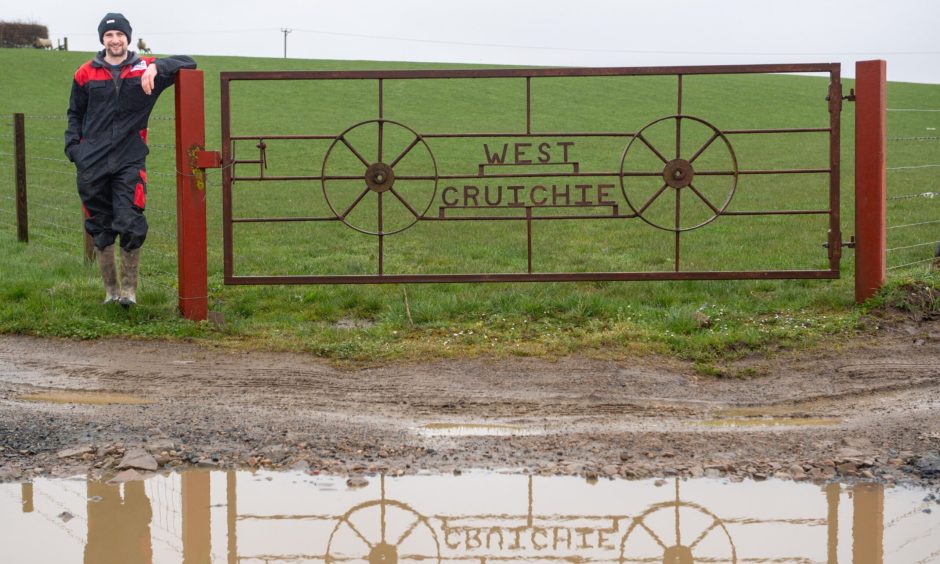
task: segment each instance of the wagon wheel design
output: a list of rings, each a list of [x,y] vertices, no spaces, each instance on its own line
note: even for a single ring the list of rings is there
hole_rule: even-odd
[[[699,504],[679,500],[679,482],[677,478],[675,500],[652,505],[643,513],[633,519],[621,542],[620,563],[660,561],[666,564],[693,564],[697,561],[711,561],[736,563],[736,549],[729,533],[721,520]],[[710,537],[714,535],[720,536],[716,539]],[[704,555],[695,553],[710,552]],[[724,535],[718,535],[718,530]]]
[[[382,498],[356,505],[341,517],[330,536],[325,557],[326,564],[349,561],[366,562],[370,564],[395,564],[399,562],[441,562],[440,545],[435,531],[427,519],[404,503],[384,498],[384,477]]]
[[[667,231],[682,232],[699,228],[713,221],[724,212],[735,194],[739,173],[735,152],[726,136],[712,124],[698,117],[687,115],[673,115],[658,119],[644,126],[631,140],[622,153],[619,175],[622,192],[627,203],[636,215],[651,226]],[[694,152],[684,150],[682,144],[683,122],[705,131],[705,140]],[[698,178],[704,183],[709,176],[723,179],[720,189],[725,195],[722,203],[717,206],[718,198],[693,182]],[[659,149],[664,145],[659,138],[664,132],[672,143],[673,131],[675,140],[674,158],[668,158],[669,151]],[[628,189],[626,179],[635,179],[649,189],[659,185],[658,190],[645,193],[640,188]],[[712,163],[721,162],[720,170],[712,170],[696,165],[696,161],[703,157]],[[674,211],[665,209],[668,191],[674,192]],[[691,193],[686,205],[683,210],[682,193]],[[662,217],[651,217],[656,207]],[[644,156],[655,163],[640,162]],[[645,147],[652,154],[647,156],[641,147]],[[719,154],[722,145],[726,151]]]
[[[429,146],[422,136],[408,126],[391,120],[375,119],[354,124],[338,135],[331,144],[322,161],[321,180],[324,197],[332,213],[347,226],[364,234],[384,236],[400,232],[410,227],[425,215],[433,203],[438,183],[438,172],[435,158]]]

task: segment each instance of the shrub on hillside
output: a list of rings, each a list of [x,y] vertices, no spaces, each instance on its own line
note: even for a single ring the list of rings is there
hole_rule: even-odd
[[[32,47],[36,38],[48,38],[48,29],[46,26],[34,23],[10,22],[0,21],[0,47]]]

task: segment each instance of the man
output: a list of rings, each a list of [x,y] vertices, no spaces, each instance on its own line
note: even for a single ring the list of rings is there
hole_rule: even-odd
[[[196,63],[190,57],[177,56],[160,59],[141,57],[127,50],[133,31],[128,20],[121,13],[108,13],[98,25],[99,39],[105,48],[75,72],[68,112],[68,128],[65,133],[65,153],[76,166],[78,190],[85,215],[85,230],[94,240],[106,293],[104,304],[119,303],[126,308],[136,304],[136,295],[140,249],[146,237],[148,226],[144,214],[147,180],[145,168],[147,127],[150,114],[161,92],[173,84],[178,70],[196,68]],[[116,265],[114,243],[120,235],[121,273],[119,282]]]

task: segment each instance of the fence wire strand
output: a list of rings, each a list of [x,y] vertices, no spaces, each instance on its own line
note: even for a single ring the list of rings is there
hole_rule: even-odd
[[[908,224],[900,225],[896,225],[887,227],[886,230],[890,230],[906,228],[923,225],[936,224],[940,223],[940,220],[932,220],[930,221],[920,222]]]
[[[931,242],[918,243],[916,244],[897,247],[886,249],[887,254],[888,253],[900,250],[915,248],[921,247],[929,245],[935,245],[938,243],[935,241],[929,241]]]
[[[66,170],[60,170],[44,168],[29,168],[26,173],[30,175],[34,173],[45,173],[61,175],[75,177],[75,172]]]
[[[907,267],[939,260],[935,257],[931,258],[928,258],[907,263],[886,268],[886,270],[895,270]]]
[[[45,122],[36,125],[32,130],[39,132],[27,135],[28,149],[26,160],[37,164],[27,167],[27,173],[33,178],[49,175],[45,183],[29,182],[30,195],[36,194],[27,202],[30,210],[44,210],[49,217],[42,218],[42,212],[30,218],[30,235],[39,238],[37,245],[83,260],[84,251],[81,235],[81,213],[79,208],[59,207],[53,202],[74,196],[74,181],[70,183],[67,192],[64,186],[52,187],[48,183],[58,183],[61,177],[76,177],[72,163],[63,157],[53,158],[50,146],[59,145],[56,153],[61,155],[62,135],[52,135],[53,127],[64,127],[68,120],[66,114],[29,114],[26,119]],[[158,230],[152,223],[148,243],[162,259],[156,265],[142,264],[142,271],[147,274],[146,282],[174,292],[177,274],[160,268],[176,262],[168,260],[176,251],[175,223],[166,221],[177,213],[171,201],[166,207],[152,207],[146,210],[147,215],[155,217]],[[204,175],[207,194],[210,187],[219,187],[222,172],[236,163],[230,163],[221,168],[204,170],[195,174],[189,171],[148,170],[148,193],[176,189],[171,178],[182,177],[191,178]],[[899,258],[906,254],[899,251],[930,246],[935,242],[911,242],[912,235],[921,240],[920,232],[905,232],[905,238],[897,230],[940,224],[939,219],[887,226],[898,234],[897,246],[885,251]],[[929,151],[921,142],[934,142],[940,140],[928,127],[928,135],[903,135],[909,131],[896,130],[899,134],[886,140],[899,143],[912,142],[916,145],[891,144],[899,151]],[[920,164],[887,167],[887,171],[914,171],[940,168],[940,164],[928,164],[936,158],[908,158]],[[172,127],[164,124],[176,122],[174,115],[154,115],[149,118],[162,139],[169,129],[168,139],[173,139]],[[940,199],[940,190],[893,195],[886,201],[899,201],[917,199]],[[0,168],[12,170],[14,153],[0,149]],[[888,108],[887,112],[940,113],[940,108]],[[176,151],[176,145],[168,143],[148,143],[149,148],[161,151]],[[896,270],[937,260],[932,257],[887,268]],[[0,114],[0,127],[12,126],[14,114]],[[16,218],[13,206],[0,207],[0,216]],[[210,245],[206,252],[210,256],[219,256],[219,245]],[[16,197],[0,194],[0,202],[16,202]],[[15,233],[14,221],[8,221],[3,229]],[[166,203],[167,199],[175,200],[175,196],[164,194],[157,202]],[[908,221],[922,219],[923,215],[905,215]],[[61,164],[61,169],[48,165],[42,167],[41,162]],[[75,225],[66,226],[68,218],[75,218]],[[891,178],[912,178],[905,173]],[[13,150],[9,144],[3,143],[0,148]],[[8,185],[0,181],[0,189]],[[921,119],[912,116],[906,119]]]
[[[940,197],[940,192],[921,192],[923,193],[908,194],[886,198],[887,201],[891,201],[908,199],[919,198],[932,199],[936,197]]]
[[[36,156],[31,156],[27,155],[25,160],[29,161],[32,160],[36,160],[56,162],[68,164],[72,164],[68,160],[61,158],[44,157]]]
[[[922,165],[903,166],[891,167],[887,167],[886,170],[908,170],[917,169],[932,168],[936,168],[940,167],[940,164],[924,164]]]

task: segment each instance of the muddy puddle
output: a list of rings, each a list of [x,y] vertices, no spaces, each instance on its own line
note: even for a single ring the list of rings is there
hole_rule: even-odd
[[[728,418],[707,420],[696,423],[708,427],[800,427],[831,426],[840,424],[842,420],[834,418],[790,417],[761,417],[757,418],[745,417],[739,418]]]
[[[430,437],[439,436],[465,437],[472,436],[530,436],[544,433],[543,429],[525,427],[517,425],[501,424],[455,423],[429,423],[417,428],[419,434]]]
[[[940,561],[940,507],[931,491],[874,485],[815,484],[775,481],[731,483],[723,480],[589,481],[571,477],[539,477],[494,473],[367,478],[367,485],[353,488],[342,478],[293,473],[196,471],[113,485],[79,479],[41,479],[25,484],[0,484],[0,562],[23,562],[105,564],[116,563],[433,562],[666,562],[671,564],[768,562],[923,563]]]
[[[39,392],[16,397],[17,400],[39,402],[65,404],[106,405],[144,405],[154,403],[152,400],[126,394],[79,390],[58,390]]]

